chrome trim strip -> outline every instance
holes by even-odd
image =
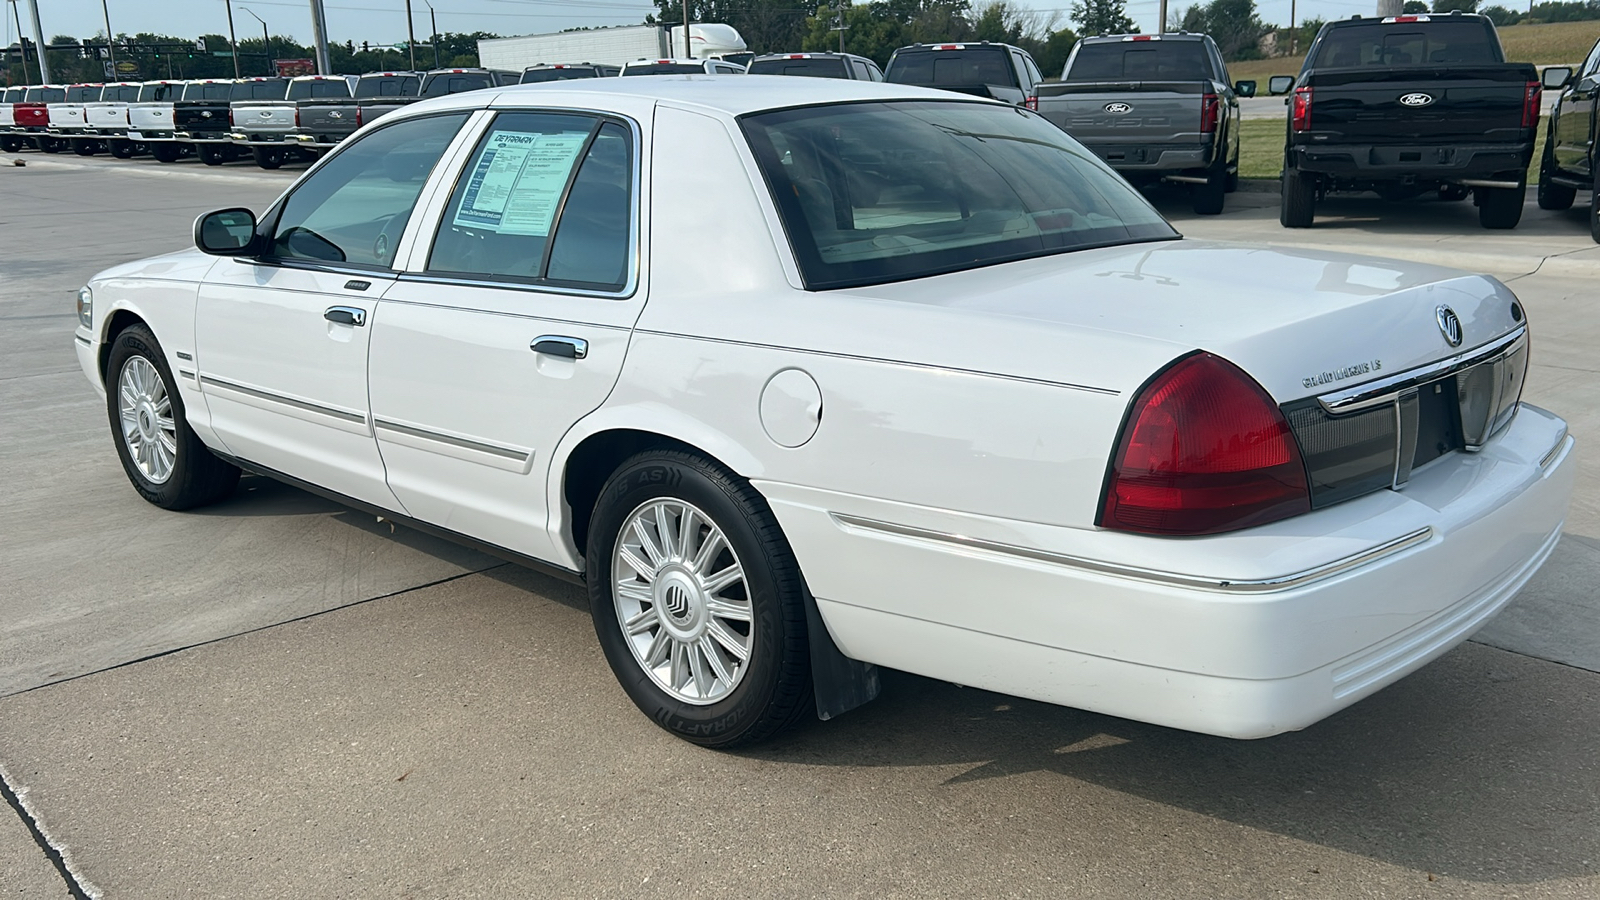
[[[198,381],[197,372],[180,368],[177,371],[180,377],[184,377]]]
[[[1229,580],[1164,571],[1086,558],[838,513],[830,513],[830,517],[841,527],[925,540],[985,551],[1112,576],[1225,593],[1266,593],[1284,591],[1322,580],[1400,552],[1429,540],[1434,533],[1430,525],[1340,559],[1299,571],[1269,578]]]
[[[987,371],[861,355],[710,337],[639,328],[634,333],[656,336],[668,337],[745,347],[792,352],[824,357],[886,364],[921,369],[996,378],[1017,382],[1070,389],[1118,397],[1122,393],[1115,389],[1013,375]]]
[[[476,451],[525,464],[533,455],[531,451],[523,451],[459,437],[376,418],[372,421],[378,429],[391,431],[418,438]]]
[[[201,387],[211,386],[244,394],[261,399],[279,403],[299,409],[363,425],[367,423],[366,417],[361,414],[296,399],[272,392],[249,387],[211,376],[201,374],[197,377]]]
[[[1554,459],[1568,446],[1570,440],[1570,429],[1564,426],[1560,435],[1551,448],[1539,461],[1539,468],[1546,469]]]
[[[1329,415],[1342,415],[1393,402],[1402,391],[1449,375],[1515,351],[1517,344],[1526,339],[1528,327],[1524,324],[1514,331],[1489,343],[1444,359],[1354,387],[1318,396],[1317,400]]]
[[[178,359],[186,361],[192,361],[193,357],[191,353],[184,351],[175,351],[175,355]]]

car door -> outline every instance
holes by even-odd
[[[366,387],[368,344],[378,300],[396,280],[392,264],[418,198],[433,169],[470,114],[457,112],[404,120],[372,132],[338,152],[297,185],[262,221],[271,241],[262,259],[221,258],[200,285],[196,316],[197,370],[214,429],[233,455],[367,503],[395,509],[371,427]]]
[[[546,478],[552,449],[572,424],[601,404],[618,378],[633,324],[644,303],[638,273],[640,142],[635,124],[600,114],[503,110],[487,125],[453,183],[437,187],[430,244],[419,243],[404,274],[382,299],[372,331],[369,370],[372,416],[390,487],[413,517],[537,558],[552,558],[554,548],[547,532]]]
[[[1597,43],[1580,68],[1574,82],[1562,95],[1558,104],[1556,131],[1556,144],[1553,153],[1558,166],[1569,171],[1589,173],[1595,137],[1595,109],[1600,90],[1600,43]]]

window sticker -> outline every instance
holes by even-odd
[[[572,167],[588,136],[587,131],[546,134],[496,130],[492,132],[472,174],[453,223],[457,226],[488,230],[507,235],[548,236],[556,208]]]

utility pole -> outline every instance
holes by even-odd
[[[690,32],[689,0],[682,0],[683,18],[685,59],[693,59]]]
[[[115,77],[116,69],[116,60],[114,48],[114,35],[112,31],[109,19],[109,14],[107,0],[102,0],[102,6],[107,36],[108,56],[112,66],[113,77]]]
[[[240,9],[255,18],[261,23],[263,30],[263,53],[268,76],[275,75],[270,49],[270,40],[268,27],[264,20],[248,8],[242,7]]]
[[[37,0],[28,0],[31,14],[36,50],[38,54],[41,84],[51,84],[51,74],[48,65],[46,47],[39,15]]]
[[[408,30],[408,49],[410,60],[410,70],[416,71],[415,48],[415,39],[413,21],[411,0],[406,0],[405,4]]]
[[[19,47],[21,52],[24,84],[28,78],[27,72],[28,68],[27,49],[26,43],[27,39],[21,25],[19,9],[17,5],[17,0],[9,0],[12,6],[17,28]]]
[[[325,11],[321,0],[310,0],[312,19],[314,46],[318,74],[331,74],[331,62],[329,54]]]
[[[434,62],[434,69],[441,68],[438,43],[438,31],[436,19],[436,13],[430,2],[424,1],[430,12],[430,19],[431,31],[430,44],[433,50]]]
[[[1157,34],[1164,34],[1167,29],[1168,0],[1160,0],[1159,6]]]
[[[234,24],[231,8],[231,0],[225,0],[229,30],[230,45],[231,49],[235,79],[241,78],[237,41],[235,37]]]
[[[1296,25],[1296,0],[1291,0],[1291,14],[1290,23],[1291,45],[1291,56],[1297,55],[1298,39],[1298,31]]]

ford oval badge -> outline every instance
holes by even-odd
[[[1413,92],[1401,96],[1398,101],[1401,105],[1416,108],[1424,107],[1432,104],[1436,100],[1433,96],[1426,93],[1418,92]]]
[[[1456,313],[1448,305],[1442,305],[1436,308],[1436,319],[1441,332],[1451,347],[1460,346],[1463,340],[1462,325]]]
[[[1123,102],[1113,102],[1105,105],[1103,110],[1113,115],[1124,115],[1132,111],[1131,105]]]

